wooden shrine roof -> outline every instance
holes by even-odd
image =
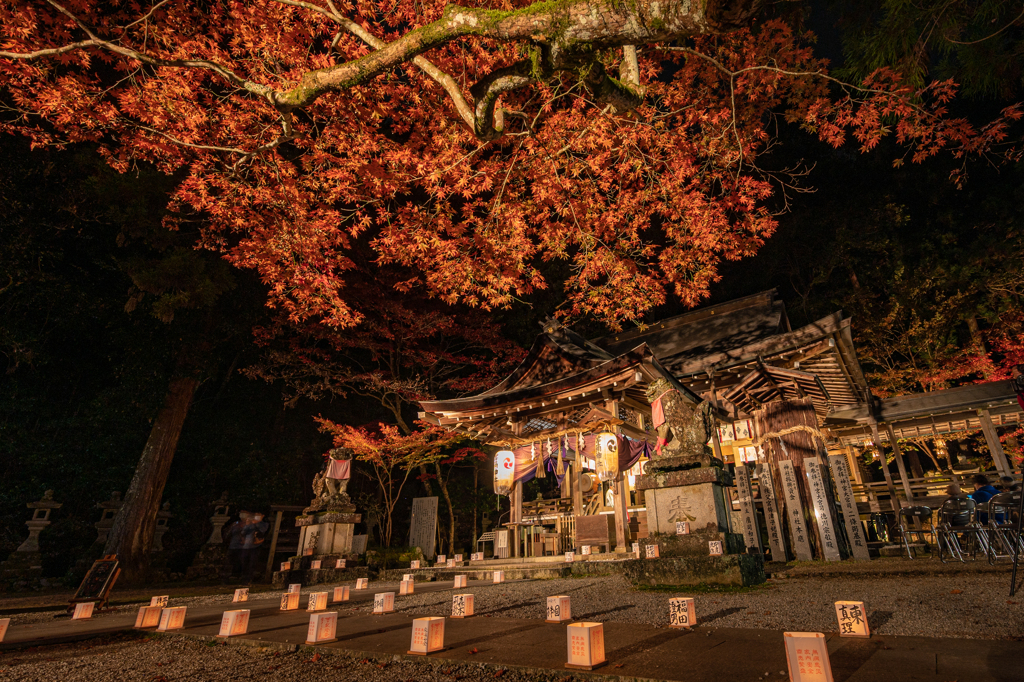
[[[722,398],[738,408],[739,413],[750,414],[765,403],[780,399],[801,399],[807,397],[811,398],[820,421],[833,409],[831,395],[819,377],[813,373],[759,363],[737,384],[723,393]]]

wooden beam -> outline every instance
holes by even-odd
[[[981,428],[983,432],[988,446],[992,455],[996,468],[1001,476],[1009,476],[1012,472],[1007,462],[1006,457],[988,409],[982,409],[978,411]]]

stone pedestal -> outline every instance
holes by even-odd
[[[360,522],[362,516],[355,513],[355,506],[342,510],[330,510],[303,515],[296,519],[296,526],[300,528],[299,549],[300,556],[311,549],[314,557],[319,559],[323,555],[340,555],[345,556],[353,554],[353,533],[355,524]]]
[[[675,534],[676,522],[689,522],[692,528],[706,529],[710,526],[720,533],[727,533],[730,529],[729,513],[724,487],[731,482],[731,475],[720,467],[701,467],[677,471],[655,471],[642,477],[637,481],[636,488],[644,491],[648,526],[650,533]]]

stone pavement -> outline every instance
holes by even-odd
[[[593,673],[633,679],[673,680],[694,682],[748,679],[787,680],[782,631],[758,629],[694,628],[691,632],[647,625],[605,622],[606,664]],[[828,643],[835,681],[865,682],[876,680],[922,680],[980,682],[1024,679],[1024,642],[880,636],[869,639],[841,639],[831,632]],[[511,619],[483,610],[470,619],[446,619],[445,650],[430,657],[512,667],[563,669],[566,658],[566,626],[525,619]],[[221,605],[190,606],[181,635],[216,640],[222,611],[238,607],[251,609],[249,633],[230,639],[229,643],[293,649],[303,645],[310,616],[304,609],[281,613],[277,600],[257,600],[233,606],[227,593]],[[407,657],[413,617],[400,612],[379,617],[366,613],[375,591],[371,583],[370,589],[352,593],[352,601],[332,606],[339,611],[337,641],[318,647],[370,658]],[[132,629],[135,613],[105,615],[87,622],[66,620],[19,626],[15,618],[0,650],[67,642]],[[449,583],[417,583],[417,592],[454,591]],[[602,612],[575,614],[577,620],[601,621]],[[470,587],[486,587],[487,583],[474,581]],[[401,597],[396,594],[396,608],[401,609]]]

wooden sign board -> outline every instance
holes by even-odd
[[[778,508],[776,501],[775,488],[770,465],[758,462],[756,469],[761,496],[762,505],[765,515],[771,557],[774,562],[786,562],[787,558],[783,537],[783,533],[779,520]]]
[[[836,601],[835,606],[839,628],[839,636],[844,637],[852,637],[869,638],[870,634],[864,602],[846,601]]]
[[[322,611],[327,608],[328,596],[328,592],[313,592],[308,595],[307,612],[313,612]]]
[[[356,583],[355,589],[359,590],[368,589],[368,578],[357,578]]]
[[[424,655],[440,651],[444,649],[444,617],[426,617],[414,619],[410,649],[407,654]]]
[[[592,670],[605,663],[603,627],[601,623],[584,622],[571,624],[567,627],[567,638],[568,660],[566,667],[572,669]]]
[[[805,473],[809,486],[825,560],[830,561],[837,561],[841,559],[835,533],[830,509],[828,503],[826,490],[819,465],[813,459],[806,459],[804,463]]]
[[[853,558],[857,560],[870,560],[866,539],[859,518],[859,514],[854,496],[846,459],[843,454],[828,455],[829,466],[836,486],[836,492],[839,498],[840,506],[847,535],[850,542]]]
[[[504,582],[504,571],[493,571],[492,576],[492,584],[496,584]]]
[[[474,594],[453,594],[452,617],[460,619],[470,617],[474,615]]]
[[[98,602],[101,608],[108,602],[110,592],[120,572],[116,556],[112,555],[94,561],[71,601],[72,605],[82,602]]]
[[[73,620],[78,620],[91,619],[95,606],[95,602],[84,602],[76,604],[72,617]]]
[[[740,508],[740,514],[744,537],[746,549],[756,549],[758,553],[762,551],[759,528],[755,514],[752,489],[749,468],[745,465],[737,465],[735,469],[735,479],[737,490],[737,498]]]
[[[455,575],[454,582],[454,589],[462,588],[466,588],[468,584],[468,578],[466,574]]]
[[[249,592],[249,588],[239,588],[234,591],[232,602],[234,603],[245,602],[248,600]]]
[[[570,597],[564,596],[551,596],[547,597],[546,612],[546,623],[559,623],[566,622],[571,620],[571,614]]]
[[[333,602],[349,601],[350,596],[350,592],[348,586],[334,587],[333,598]]]
[[[660,546],[657,544],[650,544],[645,546],[645,556],[647,559],[660,558]]]
[[[797,559],[803,561],[813,561],[813,554],[808,536],[806,523],[803,514],[803,509],[800,497],[798,480],[792,460],[781,460],[778,462],[781,485],[781,498],[784,504],[786,517],[790,531],[790,541],[791,547]]]
[[[183,606],[162,609],[159,622],[157,629],[159,631],[165,631],[183,628],[187,608]]]
[[[395,592],[388,592],[386,593],[379,593],[374,595],[373,614],[376,615],[382,615],[394,612],[394,602]]]
[[[228,637],[246,634],[249,618],[250,610],[231,610],[223,613],[218,637]]]
[[[414,593],[414,581],[408,580],[404,580],[400,582],[400,588],[399,595],[409,595]]]
[[[696,625],[695,602],[694,598],[670,598],[669,603],[670,628],[689,628]]]
[[[284,611],[293,610],[297,610],[300,596],[298,592],[287,592],[282,595],[280,607],[280,610]]]
[[[134,627],[137,629],[154,628],[158,626],[163,607],[159,606],[142,606],[139,610]]]
[[[833,682],[825,637],[822,633],[796,632],[785,632],[784,637],[790,682]]]
[[[10,622],[10,618],[2,618],[0,621],[0,643],[4,640],[6,634],[9,628]]]
[[[337,617],[337,612],[327,612],[325,613],[315,613],[310,616],[310,620],[307,632],[306,644],[311,645],[332,642],[336,640]]]
[[[166,607],[169,602],[169,596],[163,595],[165,596],[157,596],[151,597],[150,606],[158,606],[162,608]]]

